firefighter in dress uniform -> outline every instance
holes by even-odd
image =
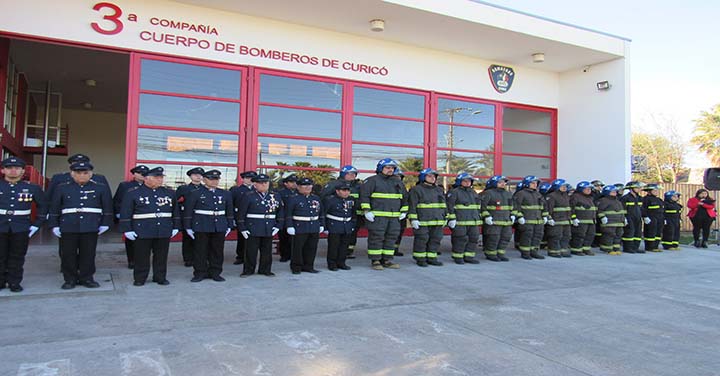
[[[23,278],[25,257],[27,253],[29,240],[39,229],[45,221],[48,209],[48,205],[45,195],[40,186],[22,180],[25,170],[26,163],[21,159],[16,157],[9,157],[1,162],[3,178],[0,182],[0,290],[8,286],[11,292],[20,292],[24,289],[21,285]],[[36,219],[31,222],[31,211],[33,201],[36,205]]]
[[[448,226],[451,230],[452,257],[456,264],[477,264],[480,262],[475,258],[480,235],[479,226],[481,222],[480,215],[480,198],[473,188],[474,178],[469,173],[460,173],[456,177],[453,187],[447,194],[446,198],[448,213]]]
[[[230,190],[231,195],[233,199],[233,205],[236,212],[242,197],[245,193],[251,191],[253,188],[252,178],[258,174],[254,171],[246,171],[240,174],[240,175],[243,180],[243,184],[232,187]],[[239,228],[237,232],[236,257],[233,263],[235,265],[243,264],[245,252],[245,238],[240,233]]]
[[[144,179],[144,174],[150,169],[144,165],[139,165],[132,168],[130,172],[132,175],[133,179],[129,181],[122,181],[118,186],[113,197],[113,207],[115,218],[119,220],[122,203],[126,193],[132,188],[136,188],[143,185]],[[134,260],[133,241],[125,237],[124,241],[128,265],[129,270],[134,268]]]
[[[285,213],[285,224],[287,233],[291,236],[291,270],[293,274],[300,274],[301,272],[318,273],[314,265],[320,233],[324,232],[324,221],[323,210],[320,197],[312,193],[314,182],[309,178],[300,178],[297,184],[298,190],[296,195],[289,197]]]
[[[413,257],[418,266],[425,267],[429,265],[438,266],[444,265],[438,259],[438,252],[443,236],[443,229],[447,222],[448,215],[445,195],[443,189],[437,185],[438,172],[430,168],[425,168],[419,172],[417,184],[411,188],[408,194],[408,220],[410,220],[414,235],[413,248]]]
[[[88,162],[76,162],[70,166],[72,181],[60,184],[55,188],[51,202],[48,220],[48,225],[52,228],[52,232],[60,239],[61,267],[64,279],[63,289],[73,289],[78,283],[88,288],[96,288],[100,286],[94,279],[96,250],[98,236],[107,231],[113,220],[113,209],[110,188],[106,185],[95,181],[92,174],[93,166]]]
[[[208,170],[203,175],[204,185],[189,195],[186,199],[184,205],[183,224],[188,234],[194,241],[194,275],[190,282],[199,282],[204,279],[209,278],[217,282],[222,282],[226,280],[221,276],[224,257],[224,241],[233,226],[234,214],[231,195],[228,191],[218,188],[222,172],[218,170]]]
[[[339,186],[350,185],[350,197],[357,203],[359,196],[361,181],[357,179],[358,171],[353,165],[346,165],[341,168],[338,179],[337,179],[326,184],[320,194],[321,199],[335,195],[336,191]],[[356,216],[354,229],[347,247],[347,259],[355,259],[354,252],[357,242],[357,233],[359,228],[363,226],[364,219],[362,210],[359,209],[359,205],[356,205]]]
[[[244,194],[241,199],[236,216],[237,226],[246,243],[246,250],[243,271],[240,277],[247,277],[255,273],[256,265],[258,273],[270,277],[276,276],[271,270],[272,262],[272,239],[284,226],[284,209],[282,199],[278,193],[269,192],[270,177],[261,173],[252,178],[254,189]],[[258,253],[260,254],[259,265],[258,264]]]
[[[144,285],[148,277],[151,265],[153,273],[152,281],[160,285],[168,285],[167,274],[167,263],[170,239],[178,233],[180,226],[180,213],[175,198],[175,192],[163,186],[164,178],[164,170],[161,166],[143,172],[145,179],[142,186],[130,188],[122,202],[119,226],[125,237],[134,243],[135,259],[136,263],[133,273],[135,287]]]
[[[352,185],[348,182],[341,182],[335,185],[335,193],[324,197],[322,203],[323,215],[325,218],[325,231],[327,234],[327,264],[330,271],[345,270],[349,270],[352,268],[346,264],[347,252],[348,246],[357,232],[355,227],[357,223],[356,206],[356,200],[351,195]]]
[[[201,188],[202,186],[203,175],[206,171],[200,167],[194,167],[186,172],[186,175],[191,179],[190,183],[178,187],[176,191],[176,199],[180,212],[181,220],[185,215],[184,202],[191,193]],[[185,267],[193,267],[194,257],[194,240],[187,232],[184,227],[181,228],[182,236],[182,256]]]
[[[283,188],[277,192],[283,203],[283,207],[287,207],[289,198],[297,194],[297,184],[298,178],[294,173],[282,179]],[[278,234],[278,252],[280,256],[279,262],[285,262],[290,261],[292,244],[290,237],[285,228],[281,228],[282,231]],[[284,225],[284,221],[278,222]]]

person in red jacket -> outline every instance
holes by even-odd
[[[687,205],[689,211],[688,215],[693,225],[693,230],[694,244],[696,248],[707,248],[707,242],[711,226],[716,217],[715,206],[715,200],[709,196],[707,189],[699,189],[694,196],[688,200]],[[700,237],[702,231],[702,241]]]

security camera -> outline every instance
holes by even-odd
[[[590,69],[590,66],[588,65],[586,66],[584,66],[582,70],[583,73],[587,73]]]

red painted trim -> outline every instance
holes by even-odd
[[[436,92],[431,92],[429,102],[427,105],[426,120],[428,124],[427,129],[428,127],[427,135],[425,139],[426,143],[426,147],[427,163],[429,167],[437,170],[437,157],[438,135],[438,108],[437,104],[438,98]]]
[[[431,117],[432,99],[432,95],[426,95],[424,102],[424,119],[423,124],[424,132],[423,139],[424,143],[423,158],[423,162],[424,167],[430,167],[435,168],[433,165],[434,158],[431,157],[432,153],[432,146],[433,134],[437,133],[436,129],[433,128],[433,118]]]
[[[167,92],[150,90],[142,90],[142,89],[138,92],[141,94],[146,94],[162,96],[171,97],[176,97],[183,98],[204,100],[213,101],[227,102],[236,103],[242,103],[241,99],[237,99],[216,97],[197,95],[192,94],[176,93]],[[189,65],[195,65],[193,64],[186,64]]]
[[[252,73],[252,90],[248,98],[248,108],[250,121],[248,127],[246,146],[246,162],[251,166],[253,166],[247,170],[256,170],[257,168],[258,144],[257,135],[259,128],[259,113],[256,103],[259,103],[260,77],[262,70],[253,67],[249,68]]]
[[[288,135],[276,134],[258,133],[257,136],[260,137],[269,137],[275,139],[292,139],[303,140],[320,141],[325,142],[340,143],[342,139],[335,139],[316,137],[302,136]]]
[[[321,108],[294,105],[284,104],[269,102],[260,102],[258,106],[267,106],[285,108],[302,110],[313,111],[333,113],[342,113],[342,110],[337,110]]]
[[[244,145],[247,141],[247,128],[248,108],[248,98],[250,97],[249,93],[251,89],[248,86],[250,85],[251,81],[249,77],[249,72],[247,69],[241,71],[241,88],[240,97],[242,101],[241,104],[241,109],[239,112],[239,121],[240,131],[238,139],[238,154],[237,152],[238,159],[237,163],[238,171],[236,178],[236,185],[241,184],[242,178],[240,174],[245,171],[247,158],[244,156],[245,149]]]
[[[444,122],[438,121],[437,124],[440,125],[440,124],[445,125],[450,125],[460,127],[473,128],[480,129],[495,130],[495,127],[491,126],[474,125],[462,123],[454,123]]]
[[[129,170],[136,165],[138,126],[139,102],[140,58],[139,54],[132,53],[130,56],[128,94],[128,103],[126,119],[126,138],[124,180],[129,180],[131,177]]]
[[[394,147],[409,148],[424,149],[424,146],[420,145],[421,146],[415,145],[402,144],[386,143],[375,142],[365,141],[353,141],[353,144],[371,145],[382,146],[389,146]]]
[[[268,168],[282,170],[291,170],[314,171],[326,171],[337,172],[337,168],[321,168],[309,167],[289,166],[267,165],[258,165],[257,169],[258,168]]]
[[[552,156],[550,155],[527,154],[522,153],[504,153],[501,155],[507,156],[511,156],[526,157],[535,158],[552,159]]]
[[[179,131],[197,133],[206,133],[221,134],[234,135],[238,135],[241,133],[238,131],[227,131],[210,129],[192,128],[187,128],[174,126],[160,125],[155,125],[139,124],[138,122],[137,127],[140,128],[153,129],[173,131]]]
[[[439,147],[435,150],[442,151],[447,151],[468,152],[473,153],[490,154],[495,154],[493,151],[481,150],[468,149],[454,148]]]
[[[504,127],[503,132],[521,133],[532,134],[548,136],[552,136],[553,135],[552,131],[550,132],[546,132],[532,131],[515,129],[505,128]],[[552,129],[552,124],[551,127]]]
[[[552,110],[551,127],[551,155],[552,159],[551,166],[551,178],[556,180],[557,176],[557,121],[558,117],[557,110]]]
[[[148,164],[178,165],[204,166],[211,166],[234,167],[238,166],[234,163],[222,163],[208,162],[186,161],[179,161],[157,160],[151,160],[141,159],[136,161],[137,163]]]
[[[0,31],[0,37],[5,37],[13,39],[49,44],[64,46],[75,47],[106,52],[120,53],[129,55],[133,50],[96,44],[74,41],[56,38],[42,37],[26,34],[3,31]]]
[[[503,140],[502,136],[504,127],[503,118],[504,110],[501,104],[495,104],[495,120],[496,126],[494,142],[495,151],[494,164],[494,173],[497,175],[502,175],[503,169],[502,162]]]
[[[353,127],[353,115],[352,115],[354,108],[354,83],[348,82],[343,87],[343,102],[342,106],[343,110],[342,116],[341,147],[341,166],[351,165],[352,161],[352,149]]]
[[[355,116],[362,116],[367,117],[380,118],[394,120],[408,121],[410,122],[423,123],[425,119],[415,118],[410,118],[397,116],[377,114],[365,113],[360,113],[356,112],[352,114]]]

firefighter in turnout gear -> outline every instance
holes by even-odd
[[[241,199],[244,194],[253,190],[252,178],[258,175],[255,171],[246,171],[240,174],[240,175],[243,180],[242,184],[230,188],[231,198],[232,196],[234,209],[237,212]],[[245,252],[245,239],[240,232],[238,228],[237,231],[236,257],[233,263],[235,265],[243,264]]]
[[[544,200],[548,194],[551,187],[551,183],[546,182],[542,182],[538,187],[538,191],[542,196]],[[545,228],[544,227],[543,237],[540,244],[540,249],[547,249],[548,245],[548,237],[547,224]]]
[[[576,190],[570,198],[571,216],[572,227],[571,232],[570,250],[572,254],[580,256],[586,255],[593,256],[595,255],[591,248],[592,243],[595,237],[595,228],[596,224],[597,208],[593,199],[591,182],[582,181],[576,185]]]
[[[414,231],[413,257],[418,266],[425,267],[429,265],[441,266],[442,262],[438,261],[437,254],[443,235],[443,228],[446,224],[447,210],[445,195],[443,189],[436,184],[438,173],[429,167],[419,171],[418,182],[408,193],[408,218]]]
[[[521,191],[522,191],[524,187],[522,181],[520,181],[520,182],[516,184],[516,188],[512,195],[513,201],[513,206],[514,204],[516,195]],[[520,250],[519,245],[519,236],[515,235],[517,236],[513,236],[513,240],[515,249],[519,251]],[[515,222],[512,227],[513,227],[514,233],[517,234],[517,230],[518,224],[516,220]],[[516,214],[516,208],[514,208],[513,216],[514,215]]]
[[[604,181],[598,180],[594,180],[591,182],[592,188],[592,193],[591,193],[595,206],[597,206],[597,203],[602,196],[602,189],[605,185]],[[600,241],[602,234],[599,221],[596,221],[595,230],[595,235],[591,247],[595,248],[599,247]]]
[[[400,266],[392,262],[395,242],[401,230],[399,222],[407,216],[407,192],[401,181],[393,176],[399,164],[390,158],[379,160],[376,167],[376,175],[367,178],[360,189],[360,205],[367,223],[368,233],[368,255],[371,260],[373,269],[380,270],[387,268],[396,269]]]
[[[509,180],[504,176],[496,175],[487,180],[485,189],[480,196],[481,206],[480,208],[483,226],[484,244],[484,253],[487,259],[493,261],[509,261],[505,254],[506,249],[512,236],[512,226],[515,221],[515,215],[516,211],[514,206],[512,194],[506,188]]]
[[[644,184],[638,181],[630,181],[625,185],[625,189],[629,189],[627,193],[619,199],[623,204],[625,208],[627,221],[622,238],[623,246],[623,251],[627,253],[645,253],[645,251],[639,249],[642,238],[642,199],[639,194]]]
[[[400,257],[404,256],[404,254],[400,249],[404,235],[405,230],[407,229],[408,218],[406,217],[399,221],[401,230],[394,245],[394,256]],[[403,172],[400,168],[397,168],[394,175],[404,185],[405,174]],[[438,256],[441,253],[438,251]]]
[[[341,168],[338,179],[332,181],[325,185],[320,195],[321,199],[335,195],[338,187],[348,185],[350,186],[350,198],[356,201],[355,211],[356,219],[354,222],[353,231],[350,235],[347,246],[347,259],[355,259],[354,252],[357,241],[357,233],[359,228],[362,227],[364,220],[363,213],[357,204],[359,197],[361,182],[357,177],[358,171],[353,165],[346,165]]]
[[[188,184],[179,186],[176,191],[176,201],[180,210],[181,219],[184,215],[184,203],[188,196],[202,187],[202,180],[205,170],[200,167],[194,167],[186,172],[186,175],[192,180]],[[190,236],[188,234],[184,226],[182,229],[182,256],[185,267],[193,267],[194,250],[194,239]]]
[[[519,246],[521,253],[523,259],[529,260],[533,258],[540,259],[545,259],[538,252],[543,235],[548,213],[545,206],[545,201],[542,196],[537,190],[540,180],[534,176],[526,176],[523,180],[523,190],[517,193],[514,198],[515,215],[517,218],[518,224],[516,236],[519,236]]]
[[[479,263],[475,257],[480,234],[478,226],[481,224],[480,213],[480,198],[473,188],[474,179],[469,173],[459,173],[456,178],[453,187],[447,195],[448,225],[451,229],[452,257],[456,264],[462,264],[466,263],[475,264]]]
[[[545,228],[548,241],[548,255],[552,257],[571,257],[569,245],[571,234],[570,218],[571,214],[570,199],[567,192],[568,188],[565,179],[557,179],[553,181],[546,197],[546,206],[549,214],[547,224]]]
[[[664,194],[665,201],[664,204],[664,223],[662,239],[662,245],[667,250],[672,250],[676,251],[680,250],[679,245],[681,214],[683,207],[679,202],[680,194],[672,189]]]
[[[621,243],[624,230],[623,228],[626,224],[625,211],[623,204],[617,197],[617,187],[610,185],[606,185],[602,191],[603,196],[598,202],[597,206],[599,222],[600,222],[602,233],[600,249],[611,255],[621,255]]]
[[[659,246],[663,229],[664,221],[664,201],[658,196],[660,188],[657,184],[649,184],[642,189],[647,193],[642,200],[641,213],[644,224],[644,235],[645,251],[654,252],[662,252]]]
[[[120,212],[123,198],[129,189],[142,186],[144,182],[144,175],[150,169],[144,165],[137,165],[129,171],[133,174],[133,179],[129,181],[122,181],[118,186],[113,197],[113,207],[116,220],[120,218]],[[124,241],[127,259],[129,269],[133,269],[134,265],[134,252],[133,248],[134,242],[126,237]]]

